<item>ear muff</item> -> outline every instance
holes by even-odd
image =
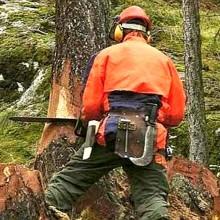
[[[109,38],[114,41],[119,42],[121,42],[123,38],[123,29],[121,25],[122,24],[115,23],[114,22],[110,30],[109,34]]]
[[[119,42],[121,42],[122,41],[124,36],[123,29],[122,25],[119,23],[120,17],[119,15],[118,15],[114,17],[113,20],[109,34],[109,38],[114,41]]]
[[[117,24],[115,28],[114,35],[114,40],[117,42],[121,42],[123,39],[123,34],[124,36],[123,32],[123,28],[121,24]]]

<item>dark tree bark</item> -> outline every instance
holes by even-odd
[[[49,103],[48,116],[53,117],[78,117],[81,104],[81,94],[82,88],[81,77],[90,56],[103,48],[107,46],[108,15],[109,9],[108,1],[98,0],[83,1],[69,0],[56,0],[56,46],[54,56],[52,71],[52,85]],[[53,172],[58,170],[68,161],[69,157],[76,149],[72,147],[76,145],[76,138],[73,131],[74,125],[68,124],[59,125],[53,124],[45,126],[38,149],[35,167],[41,171],[46,183],[50,178]]]
[[[183,8],[184,30],[185,52],[185,65],[186,71],[185,80],[187,92],[188,107],[188,111],[187,113],[189,126],[190,142],[190,160],[205,164],[207,163],[207,149],[206,126],[205,108],[204,99],[204,92],[202,76],[202,70],[201,49],[200,28],[200,24],[199,7],[198,0],[182,0]]]
[[[49,103],[48,116],[53,117],[78,117],[81,104],[82,79],[82,75],[88,60],[91,55],[99,51],[108,45],[108,17],[109,7],[108,0],[91,0],[87,1],[69,0],[56,0],[56,45],[52,71],[52,85]],[[53,173],[61,169],[69,159],[72,154],[78,149],[82,140],[74,136],[74,126],[66,123],[61,125],[55,124],[49,124],[45,126],[38,149],[34,167],[41,171],[45,184],[47,184]],[[125,178],[117,175],[117,171],[113,171],[113,174],[104,177],[99,183],[94,185],[89,191],[78,203],[74,208],[79,213],[84,210],[84,215],[91,219],[94,215],[96,219],[126,219],[126,215],[130,218],[132,210],[130,205],[128,196],[124,197],[122,202],[121,195],[116,195],[121,187],[121,182],[117,183],[115,179]]]

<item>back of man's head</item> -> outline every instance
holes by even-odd
[[[128,33],[133,32],[137,32],[145,37],[147,37],[147,35],[152,25],[150,18],[146,14],[144,10],[138,6],[130,6],[122,11],[119,16],[116,17],[110,31],[110,35],[109,35],[112,40],[119,42],[121,42]]]

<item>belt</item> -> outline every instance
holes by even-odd
[[[144,110],[139,111],[135,110],[122,109],[118,109],[116,110],[112,110],[108,112],[108,115],[123,115],[121,116],[125,115],[123,116],[129,115],[131,116],[138,115],[142,117],[145,117],[146,115],[150,115],[150,111],[149,109],[144,111]]]

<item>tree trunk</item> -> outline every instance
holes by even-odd
[[[92,0],[88,1],[66,0],[67,1],[57,0],[56,3],[56,45],[52,70],[52,85],[49,103],[48,113],[48,117],[78,117],[81,104],[81,98],[82,86],[81,77],[90,56],[103,48],[107,46],[108,10],[109,12],[108,1],[98,0],[100,1]],[[68,161],[69,157],[77,148],[76,139],[74,132],[74,125],[68,123],[64,124],[47,124],[44,129],[37,152],[35,167],[41,171],[46,183],[53,173],[58,170]]]
[[[186,71],[185,80],[187,92],[188,108],[188,112],[187,114],[189,126],[190,142],[190,160],[205,164],[207,163],[207,149],[206,126],[205,110],[204,97],[204,93],[202,77],[202,71],[201,50],[200,27],[199,9],[198,0],[182,0],[183,8],[184,30],[185,52],[185,65]]]
[[[108,1],[98,0],[81,1],[75,0],[56,0],[56,45],[52,71],[52,85],[49,103],[48,113],[48,117],[78,117],[81,105],[82,75],[88,60],[90,56],[108,45],[108,15],[109,9]],[[78,148],[82,140],[74,136],[74,125],[67,123],[65,124],[47,124],[44,129],[40,142],[35,163],[35,168],[41,171],[45,183],[47,184],[53,173],[61,169]],[[132,210],[129,204],[128,195],[123,202],[118,194],[116,196],[116,188],[119,189],[122,183],[116,183],[115,179],[125,178],[123,176],[119,176],[117,171],[113,171],[112,177],[108,176],[104,177],[99,183],[94,185],[84,197],[80,200],[75,208],[78,213],[84,210],[83,214],[84,218],[92,219],[92,216],[97,219],[125,219],[122,213],[126,212],[130,217]]]

